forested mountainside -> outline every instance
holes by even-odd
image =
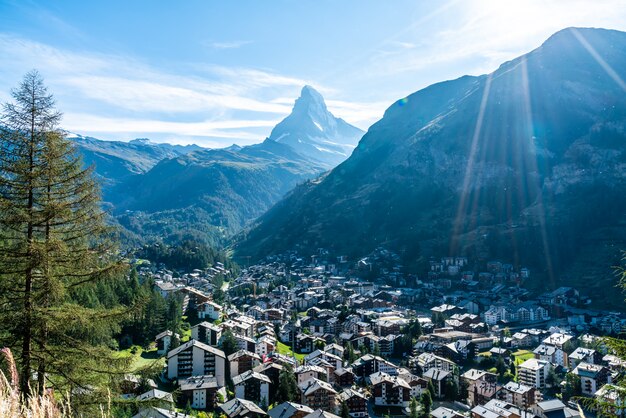
[[[70,137],[77,145],[87,165],[93,165],[103,189],[104,200],[111,205],[111,210],[122,227],[123,236],[130,244],[157,239],[175,243],[190,239],[203,241],[212,245],[223,245],[230,237],[267,210],[297,185],[317,176],[344,160],[349,156],[363,132],[330,113],[321,95],[310,86],[305,86],[294,105],[292,113],[276,126],[269,137],[262,143],[243,147],[235,146],[219,149],[205,149],[194,145],[182,146],[155,143],[141,139],[128,142],[103,141],[78,136]]]
[[[297,247],[329,248],[338,253],[361,254],[382,244],[413,255],[462,254],[486,258],[503,256],[515,263],[525,262],[537,270],[544,284],[557,285],[559,277],[567,278],[568,283],[590,282],[590,266],[576,261],[582,259],[602,259],[604,268],[593,267],[594,296],[607,287],[603,279],[612,279],[611,266],[626,242],[625,214],[626,98],[623,81],[626,77],[626,33],[610,30],[569,28],[556,33],[537,49],[503,64],[493,73],[477,77],[468,76],[432,85],[392,104],[382,119],[369,129],[350,158],[319,181],[312,181],[300,186],[262,217],[237,245],[237,254],[259,257]]]

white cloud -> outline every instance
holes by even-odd
[[[240,85],[249,89],[276,86],[299,87],[300,89],[303,85],[312,84],[308,81],[300,78],[290,77],[268,71],[248,68],[230,67],[212,65],[203,67],[208,73],[223,77],[236,82]]]
[[[35,67],[40,68],[52,92],[56,94],[60,109],[66,110],[62,125],[70,131],[110,139],[129,139],[141,136],[157,138],[175,138],[178,143],[183,137],[198,142],[206,142],[208,138],[226,139],[241,143],[259,142],[268,135],[272,127],[289,113],[302,86],[306,84],[313,85],[326,95],[337,93],[333,89],[305,79],[278,74],[269,70],[188,63],[183,65],[193,75],[183,76],[159,71],[131,57],[67,51],[29,40],[0,33],[0,54],[8,58],[0,62],[0,74],[13,74],[13,81],[8,77],[0,78],[0,91],[7,92],[19,81],[16,77]],[[368,103],[328,100],[329,109],[336,115],[364,129],[381,117],[388,103]]]
[[[277,124],[280,120],[208,120],[197,122],[177,122],[157,120],[142,119],[110,118],[77,113],[65,113],[63,120],[69,131],[83,131],[92,130],[100,132],[115,132],[178,133],[182,135],[205,136],[238,138],[231,130],[235,129],[267,127],[271,127]]]
[[[103,117],[77,113],[65,113],[63,125],[68,131],[77,133],[92,132],[103,134],[125,134],[132,138],[145,134],[157,134],[207,138],[228,138],[239,141],[259,141],[260,137],[249,132],[246,128],[264,128],[273,127],[280,120],[221,120],[215,121],[211,120],[192,122],[182,122],[142,119],[116,118]]]
[[[0,33],[0,89],[5,97],[23,74],[33,68],[39,68],[52,92],[56,95],[59,108],[66,111],[64,126],[71,131],[92,135],[96,133],[111,136],[115,139],[129,139],[138,135],[165,134],[227,138],[249,141],[261,141],[278,120],[290,112],[292,103],[275,103],[272,98],[286,94],[295,95],[306,81],[265,70],[246,68],[230,68],[214,65],[183,64],[191,74],[185,76],[159,71],[131,57],[69,51],[19,37]]]
[[[216,41],[206,42],[207,46],[213,49],[221,50],[226,49],[236,49],[241,47],[252,43],[252,41],[238,40],[232,41]]]
[[[583,0],[562,1],[558,0],[473,0],[453,5],[461,19],[442,20],[438,30],[428,36],[428,43],[416,48],[402,48],[400,41],[391,41],[378,47],[370,57],[370,63],[367,72],[369,77],[375,77],[421,71],[439,65],[451,66],[464,60],[480,61],[479,65],[473,68],[475,72],[482,73],[492,71],[501,63],[538,47],[548,36],[561,29],[571,26],[591,26],[621,29],[626,29],[626,11],[623,0],[605,0],[594,2]],[[411,32],[404,29],[401,33],[402,39],[421,39],[423,34],[419,32],[419,28],[412,28]],[[467,66],[459,65],[460,75],[467,72]]]
[[[350,123],[355,125],[364,130],[365,130],[383,116],[385,110],[389,107],[390,103],[384,102],[361,103],[335,100],[326,100],[329,109],[334,115],[342,118]]]
[[[290,107],[259,101],[251,98],[233,95],[213,94],[209,86],[191,86],[187,87],[150,81],[145,81],[118,77],[96,76],[85,75],[81,77],[69,77],[62,80],[63,84],[71,88],[78,89],[80,93],[86,97],[108,103],[117,107],[130,110],[147,112],[154,111],[175,113],[190,112],[196,112],[213,109],[228,109],[285,114],[290,111]]]
[[[69,129],[86,130],[91,128],[101,132],[160,132],[175,133],[179,132],[186,135],[207,136],[216,136],[229,135],[227,130],[255,127],[271,127],[278,123],[280,119],[272,120],[209,120],[197,122],[182,122],[120,118],[109,118],[77,113],[68,113],[64,115],[64,120]],[[212,134],[220,129],[220,135]]]

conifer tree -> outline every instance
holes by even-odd
[[[288,401],[295,401],[297,397],[298,392],[298,388],[297,383],[293,369],[286,364],[279,374],[279,378],[278,387],[276,395],[276,402],[280,404],[280,403]]]
[[[75,292],[122,271],[122,264],[117,262],[115,249],[110,239],[111,233],[100,205],[99,191],[93,179],[91,169],[84,169],[77,152],[58,127],[61,115],[54,107],[55,102],[37,71],[27,73],[18,88],[12,91],[13,103],[4,104],[0,129],[0,346],[9,346],[17,356],[22,393],[31,393],[31,388],[41,394],[47,386],[66,394],[70,389],[85,389],[93,386],[96,379],[111,375],[121,362],[110,358],[101,360],[111,352],[106,346],[118,328],[120,310],[106,311],[86,307],[72,299]],[[36,383],[30,379],[37,375]]]
[[[614,379],[612,383],[606,384],[600,388],[595,398],[585,398],[579,397],[580,385],[579,379],[574,375],[570,373],[566,382],[564,397],[566,399],[573,395],[574,400],[595,411],[597,417],[606,417],[623,416],[624,412],[623,405],[626,405],[626,377],[621,375]],[[612,354],[618,357],[621,361],[626,361],[626,342],[623,338],[609,337],[603,337],[600,344]],[[616,269],[619,279],[619,285],[623,291],[626,290],[626,250],[622,254],[621,264]]]
[[[350,418],[350,411],[348,406],[346,402],[341,402],[340,417],[343,418]]]
[[[221,344],[221,347],[225,354],[227,356],[236,352],[238,348],[238,343],[232,331],[228,330],[223,333]]]
[[[350,364],[354,363],[355,362],[357,358],[355,353],[354,350],[352,343],[348,343],[347,354],[347,359]]]
[[[435,397],[435,388],[433,383],[432,380],[428,380],[428,384],[427,388],[430,395],[431,399]]]
[[[417,400],[415,397],[411,397],[410,403],[409,408],[410,406],[410,412],[409,417],[412,418],[419,418],[419,414],[418,409],[419,405]]]
[[[432,399],[431,393],[430,391],[426,391],[422,394],[421,398],[422,408],[422,416],[426,418],[430,416],[433,400]]]

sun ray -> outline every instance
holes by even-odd
[[[466,216],[466,199],[469,195],[469,188],[470,182],[473,176],[474,167],[478,145],[478,140],[481,134],[484,117],[491,86],[492,78],[492,74],[489,74],[485,82],[479,111],[472,139],[470,150],[463,180],[460,199],[454,224],[454,228],[451,240],[450,250],[453,254],[457,249],[458,239],[458,235],[462,232],[464,220]]]
[[[522,88],[523,97],[522,110],[524,117],[523,133],[522,138],[519,138],[521,148],[518,153],[521,160],[520,165],[525,165],[526,160],[533,166],[528,168],[522,166],[518,167],[519,172],[526,173],[534,173],[538,171],[538,167],[536,159],[531,158],[526,146],[531,145],[534,135],[534,129],[531,99],[531,91],[529,82],[527,61],[524,57],[521,62]],[[555,281],[552,256],[548,238],[548,233],[546,223],[546,215],[541,188],[541,184],[535,184],[538,191],[536,201],[538,221],[540,230],[542,244],[549,280],[553,285]],[[533,186],[529,184],[532,180],[528,175],[519,179],[521,190],[529,190]]]
[[[590,54],[603,69],[611,79],[615,81],[619,86],[623,90],[626,92],[626,83],[619,75],[601,56],[595,49],[580,32],[575,28],[571,28],[572,33],[581,44]]]

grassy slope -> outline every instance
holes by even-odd
[[[530,351],[526,350],[519,350],[513,353],[515,357],[515,365],[517,366],[527,360],[531,358],[534,358],[534,354]]]
[[[156,364],[160,365],[161,367],[165,365],[165,358],[158,355],[156,348],[150,348],[149,350],[145,350],[140,346],[135,345],[127,349],[119,352],[119,357],[133,357],[131,372],[136,372],[140,370]],[[133,350],[135,351],[133,355]]]
[[[294,354],[290,347],[285,344],[281,342],[277,342],[276,351],[280,354],[289,356],[293,356]],[[302,363],[305,356],[305,354],[303,354],[295,353],[295,358],[296,358],[298,362]]]

